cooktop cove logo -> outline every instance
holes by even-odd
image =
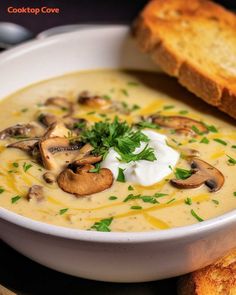
[[[45,6],[39,7],[16,7],[10,6],[7,8],[7,12],[10,14],[32,14],[36,15],[41,14],[59,14],[60,12],[60,8],[56,7],[49,7]]]

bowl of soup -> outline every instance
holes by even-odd
[[[101,28],[95,28],[60,35],[43,40],[32,41],[1,54],[0,59],[1,82],[0,95],[1,114],[0,119],[0,238],[19,252],[37,262],[56,270],[79,277],[112,282],[141,282],[161,279],[183,274],[205,266],[236,246],[235,231],[236,186],[234,179],[236,167],[236,146],[235,121],[204,103],[184,89],[173,79],[163,74],[155,68],[149,58],[139,52],[127,26],[109,26]]]

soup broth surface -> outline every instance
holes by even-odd
[[[1,101],[1,111],[0,122],[1,130],[18,123],[26,123],[38,120],[41,113],[50,113],[63,118],[67,110],[43,104],[50,97],[64,97],[76,104],[74,117],[86,119],[90,125],[117,116],[121,121],[125,121],[129,124],[134,124],[156,113],[165,116],[180,116],[194,119],[205,123],[209,130],[208,134],[182,135],[176,133],[173,129],[162,127],[150,130],[166,135],[168,144],[181,155],[176,167],[171,167],[170,174],[159,182],[149,186],[144,186],[134,183],[114,181],[110,188],[95,194],[77,197],[60,189],[56,181],[51,184],[44,181],[43,174],[47,171],[42,164],[26,152],[15,148],[7,148],[7,144],[15,142],[21,138],[7,138],[0,141],[0,206],[32,219],[60,226],[82,229],[131,232],[161,230],[197,223],[220,215],[236,208],[236,185],[235,181],[236,163],[236,134],[234,121],[209,106],[185,90],[169,77],[159,73],[136,71],[110,70],[93,71],[73,73],[35,84],[19,91]],[[169,181],[175,177],[176,168],[190,170],[189,160],[182,156],[186,149],[193,149],[198,151],[201,159],[215,167],[224,175],[225,181],[221,189],[216,192],[211,192],[205,184],[193,189],[183,189],[173,186]],[[108,100],[115,100],[123,105],[123,112],[100,109],[77,104],[78,95],[83,91],[88,91],[93,94],[104,97]],[[43,187],[44,200],[40,201],[27,198],[28,189],[33,185],[39,185]],[[131,194],[139,197],[123,201]],[[100,225],[105,223],[104,228]]]

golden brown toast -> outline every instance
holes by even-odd
[[[227,255],[222,258],[215,263],[209,266],[197,271],[182,277],[179,282],[178,291],[178,295],[236,295],[236,249]]]
[[[169,75],[177,77],[178,81],[189,90],[210,104],[217,107],[223,111],[236,118],[236,16],[219,5],[207,0],[151,0],[141,13],[134,25],[134,34],[138,42],[140,48],[151,56],[156,64]]]

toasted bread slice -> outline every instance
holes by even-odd
[[[217,107],[236,119],[236,15],[220,6],[210,1],[204,0],[151,0],[141,13],[134,25],[134,34],[138,42],[139,46],[144,52],[148,52],[156,63],[169,75],[177,77],[179,82],[189,90],[210,104]]]
[[[236,250],[233,250],[227,255],[222,258],[215,263],[209,266],[197,271],[182,277],[179,282],[178,291],[178,295],[236,295]]]

